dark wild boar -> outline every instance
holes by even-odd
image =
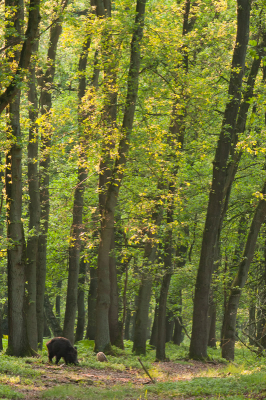
[[[47,342],[46,344],[48,351],[48,353],[49,361],[52,362],[53,357],[56,357],[56,363],[57,365],[62,357],[67,365],[69,363],[78,364],[77,355],[77,351],[76,347],[73,347],[69,340],[63,337],[56,337]]]

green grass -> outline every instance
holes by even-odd
[[[23,395],[11,389],[6,385],[0,385],[0,398],[1,400],[10,399],[20,399],[24,397]]]
[[[136,389],[131,386],[125,387],[119,387],[114,386],[109,388],[90,387],[88,388],[80,386],[66,385],[62,385],[45,391],[42,395],[42,399],[65,400],[75,399],[80,400],[90,400],[98,398],[102,400],[111,400],[117,399],[121,400],[128,399],[147,399],[151,398],[145,391],[144,389]]]
[[[196,400],[206,399],[211,400],[238,400],[255,399],[259,393],[259,399],[266,399],[266,366],[265,359],[258,357],[241,345],[237,345],[235,355],[235,363],[230,363],[220,358],[220,349],[215,350],[209,349],[209,357],[218,362],[224,362],[224,368],[217,370],[210,363],[207,371],[202,371],[196,378],[192,376],[190,380],[174,380],[170,381],[163,368],[163,363],[152,364],[155,359],[155,350],[149,347],[146,356],[140,357],[155,379],[158,377],[158,383],[146,385],[136,385],[132,377],[132,383],[110,386],[108,380],[103,378],[93,382],[89,379],[75,378],[78,374],[82,372],[82,368],[94,368],[96,376],[98,371],[106,368],[111,369],[111,372],[137,369],[144,374],[136,356],[132,354],[132,342],[125,342],[125,350],[114,349],[114,354],[108,357],[108,363],[101,363],[96,360],[96,356],[93,350],[94,342],[85,340],[78,343],[78,357],[80,362],[79,367],[71,366],[55,369],[48,369],[48,360],[46,346],[42,351],[39,358],[18,358],[7,356],[3,352],[0,358],[0,400],[24,398],[18,389],[29,390],[40,388],[39,397],[44,399],[65,400],[94,399],[96,398],[118,400],[129,399],[133,400],[148,399],[180,399],[184,399],[192,397]],[[166,351],[172,362],[188,366],[192,362],[185,358],[188,353],[188,345],[183,344],[179,347],[172,344],[167,344]],[[57,378],[67,376],[73,374],[73,380],[58,382]],[[46,384],[51,385],[47,389],[43,387],[42,375],[46,375]]]

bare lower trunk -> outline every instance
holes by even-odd
[[[159,302],[158,317],[158,334],[156,350],[156,359],[163,361],[166,359],[165,350],[165,345],[166,341],[169,341],[169,336],[167,339],[166,334],[167,328],[166,323],[167,313],[166,308],[168,292],[172,274],[172,271],[169,270],[163,277],[163,281],[162,282]]]
[[[45,318],[46,316],[47,323],[49,327],[52,330],[54,337],[63,336],[63,332],[57,319],[53,312],[53,307],[51,303],[50,304],[49,296],[47,295],[45,295],[44,302]]]
[[[136,315],[135,326],[134,342],[133,347],[133,352],[139,355],[142,354],[146,354],[146,344],[147,336],[148,318],[149,310],[151,294],[152,290],[152,284],[153,280],[151,276],[143,274],[140,286],[138,298],[138,302]]]
[[[181,344],[184,338],[184,336],[182,332],[182,318],[181,316],[179,317],[174,319],[174,327],[173,342],[174,344],[179,345]]]
[[[122,330],[121,324],[118,319],[119,309],[119,299],[117,281],[117,277],[116,262],[115,257],[112,253],[115,249],[114,232],[113,233],[112,238],[111,253],[109,260],[109,272],[111,289],[110,294],[109,322],[110,338],[111,344],[123,349],[124,348],[122,336]]]
[[[141,277],[141,281],[138,295],[137,300],[137,306],[135,319],[134,340],[133,347],[132,351],[138,354],[146,354],[146,344],[147,336],[148,318],[149,312],[150,302],[152,291],[153,276],[149,273],[143,272]],[[157,247],[156,243],[153,242],[157,234],[154,228],[148,233],[149,239],[146,243],[144,253],[144,270],[150,268],[154,263],[156,259]],[[161,203],[157,205],[157,209],[152,216],[153,222],[156,227],[159,227],[161,223],[163,215],[163,207]]]
[[[208,345],[209,347],[216,348],[216,304],[214,303],[212,303],[209,308],[208,323],[208,328],[209,326],[208,333],[209,331]]]
[[[231,288],[224,319],[224,332],[222,340],[222,357],[230,360],[234,360],[234,352],[236,328],[236,320],[238,307],[241,293],[247,279],[249,269],[254,253],[258,234],[266,216],[266,200],[263,198],[258,204],[251,224],[242,260],[239,265],[238,271]],[[262,193],[265,197],[266,191],[266,184],[265,182]]]
[[[63,333],[64,337],[68,338],[73,345],[74,342],[74,330],[77,306],[78,285],[79,269],[79,261],[81,242],[80,236],[82,231],[83,196],[85,188],[84,183],[87,176],[86,169],[79,167],[78,184],[75,190],[73,213],[73,220],[70,245],[69,250],[69,266],[68,281],[66,305]]]
[[[84,289],[86,274],[86,263],[83,258],[81,258],[80,263],[80,270],[78,284],[78,297],[77,301],[78,307],[78,314],[76,331],[75,338],[75,342],[76,342],[83,339],[84,330],[85,326],[85,307],[84,300],[85,294]]]
[[[158,333],[158,303],[156,300],[156,304],[154,313],[154,317],[151,334],[150,340],[149,344],[156,347],[157,345]]]
[[[86,334],[86,338],[91,340],[95,340],[96,328],[96,306],[97,288],[98,284],[97,271],[94,267],[90,267],[90,283],[88,299],[88,321]]]

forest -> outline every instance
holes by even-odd
[[[234,361],[236,343],[240,341],[262,353],[266,347],[266,128],[266,25],[264,0],[61,0],[6,0],[0,3],[0,96],[1,184],[0,233],[0,349],[3,336],[8,336],[6,355],[19,357],[36,355],[43,347],[45,338],[64,336],[73,344],[86,339],[94,341],[94,351],[112,355],[113,348],[124,349],[124,342],[130,340],[134,355],[146,355],[147,346],[154,348],[156,360],[167,361],[166,343],[181,344],[184,339],[189,340],[189,359],[207,360],[209,349],[219,347],[223,359]]]

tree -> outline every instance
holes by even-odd
[[[98,259],[98,286],[96,312],[96,328],[95,351],[105,351],[110,349],[110,341],[108,317],[110,302],[109,260],[109,255],[111,247],[111,237],[110,232],[113,232],[114,220],[114,214],[125,166],[129,145],[130,135],[132,130],[138,90],[138,83],[140,63],[140,43],[142,38],[143,32],[145,9],[146,0],[137,0],[136,7],[136,12],[135,25],[132,37],[130,63],[128,75],[128,84],[124,115],[121,129],[122,135],[118,148],[118,153],[113,170],[111,171],[110,182],[108,187],[104,209],[102,213],[100,240]]]
[[[235,333],[236,331],[236,319],[239,301],[242,290],[246,282],[250,265],[254,254],[258,235],[266,216],[266,203],[265,199],[266,189],[266,182],[259,196],[260,199],[256,208],[251,224],[246,242],[245,249],[239,265],[237,273],[232,284],[225,312],[222,345],[222,356],[229,360],[234,360]]]
[[[30,346],[28,340],[26,324],[25,282],[26,264],[26,247],[24,235],[23,224],[21,220],[22,214],[22,140],[20,125],[20,92],[18,83],[18,79],[24,70],[28,68],[33,47],[37,32],[39,20],[39,2],[30,2],[28,26],[25,40],[20,54],[16,49],[11,61],[18,61],[16,77],[12,78],[11,82],[6,90],[0,97],[1,111],[8,105],[9,121],[9,137],[11,140],[11,145],[6,158],[7,162],[6,172],[7,224],[7,233],[9,245],[8,252],[8,312],[9,330],[8,353],[17,356],[23,356],[31,353]],[[15,2],[16,10],[13,14],[12,8],[13,2],[6,1],[6,14],[8,17],[8,23],[7,27],[12,31],[12,27],[14,23],[14,30],[11,35],[7,33],[7,43],[10,46],[14,38],[22,36],[22,28],[21,24],[24,18],[23,10],[24,6],[23,2],[19,1]]]
[[[44,305],[45,285],[46,273],[47,251],[47,238],[49,222],[50,203],[49,184],[50,151],[51,139],[49,129],[50,125],[48,122],[50,117],[50,113],[52,105],[52,87],[55,75],[55,62],[58,42],[62,31],[62,14],[52,25],[50,29],[50,37],[47,55],[46,70],[40,79],[41,92],[40,95],[40,109],[42,117],[44,120],[43,128],[41,130],[40,157],[39,166],[39,187],[40,193],[41,219],[42,223],[40,227],[40,232],[38,242],[37,286],[36,302],[37,312],[38,340],[40,348],[42,348],[44,324]],[[65,0],[62,4],[62,12],[68,3],[68,0]]]
[[[239,0],[237,3],[237,30],[235,46],[232,61],[231,74],[228,92],[229,100],[226,106],[221,131],[216,150],[213,166],[212,186],[209,195],[209,200],[202,242],[201,254],[200,259],[195,290],[192,334],[190,346],[190,358],[207,358],[207,344],[208,340],[207,327],[208,305],[211,279],[213,267],[214,253],[217,238],[224,198],[227,175],[227,166],[232,144],[234,140],[236,119],[240,103],[242,82],[244,70],[249,33],[250,3],[248,0]]]

